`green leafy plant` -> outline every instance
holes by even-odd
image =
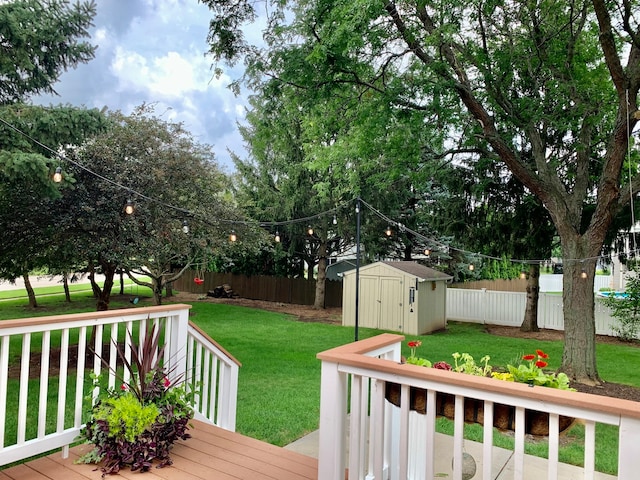
[[[421,344],[420,340],[407,342],[412,354],[406,359],[406,363],[441,369],[472,375],[489,377],[505,381],[511,381],[565,390],[575,390],[570,387],[568,375],[561,373],[546,372],[542,369],[548,366],[548,355],[543,351],[538,349],[535,354],[527,354],[522,356],[523,363],[516,365],[506,365],[506,371],[495,370],[489,363],[490,357],[486,355],[481,358],[478,364],[470,353],[462,353],[456,352],[452,354],[454,360],[453,366],[443,361],[433,363],[416,355],[416,350]]]
[[[492,374],[493,377],[503,380],[510,380],[522,383],[566,390],[572,390],[569,385],[569,380],[566,374],[562,373],[545,372],[543,369],[548,366],[548,355],[543,351],[538,349],[535,354],[526,354],[521,358],[527,363],[522,363],[516,366],[511,365],[507,365],[508,375],[504,373],[500,374]]]
[[[78,460],[84,463],[102,463],[101,468],[104,474],[116,473],[127,465],[133,470],[148,471],[155,460],[160,468],[172,463],[169,452],[174,442],[179,439],[185,440],[189,438],[188,423],[193,416],[192,402],[193,396],[177,378],[172,385],[169,379],[171,372],[166,372],[161,362],[165,348],[159,346],[159,334],[154,325],[147,333],[141,346],[136,346],[132,340],[132,335],[128,331],[128,338],[131,343],[131,361],[128,361],[120,346],[116,344],[119,359],[129,374],[130,381],[123,381],[119,390],[107,389],[90,411],[90,418],[81,434],[87,441],[94,444],[94,449]],[[99,378],[94,378],[94,382],[99,382]]]

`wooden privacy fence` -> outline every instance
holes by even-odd
[[[215,288],[224,284],[229,284],[235,294],[242,298],[302,305],[314,305],[316,281],[305,279],[255,275],[251,276],[223,273],[206,272],[202,274],[189,269],[185,274],[173,283],[173,288],[180,291],[205,295]],[[342,307],[342,281],[327,281],[325,285],[325,308]],[[203,275],[201,284],[194,283],[194,278],[198,275]]]

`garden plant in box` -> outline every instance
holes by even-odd
[[[128,331],[128,338],[131,343],[131,361],[129,362],[121,348],[117,346],[118,356],[128,374],[129,381],[123,381],[118,389],[106,389],[92,408],[82,436],[95,447],[80,459],[81,463],[99,463],[103,474],[116,473],[123,467],[130,467],[132,471],[148,471],[155,460],[159,468],[172,463],[169,452],[174,442],[179,439],[185,440],[191,436],[187,433],[189,421],[193,418],[192,393],[177,379],[170,380],[172,372],[166,371],[162,363],[164,348],[159,346],[159,333],[154,325],[147,333],[142,344],[137,347],[132,341],[132,336]]]
[[[547,365],[548,355],[541,350],[536,350],[536,354],[526,354],[522,356],[522,361],[515,365],[507,365],[505,369],[495,369],[489,364],[490,356],[483,356],[478,364],[469,353],[452,353],[453,360],[452,364],[442,361],[435,362],[416,356],[416,350],[422,344],[418,339],[408,342],[410,354],[403,363],[473,375],[495,378],[499,380],[523,383],[533,386],[542,386],[565,390],[574,390],[569,385],[569,378],[563,373],[547,372],[543,370]],[[526,410],[525,415],[525,432],[535,435],[548,435],[548,413]],[[505,430],[512,430],[514,426],[514,407],[495,403],[494,408],[494,427]],[[464,421],[483,424],[484,420],[484,406],[482,401],[471,398],[464,398]],[[453,419],[455,406],[455,395],[438,392],[436,398],[436,414]],[[426,413],[427,402],[426,390],[411,386],[410,408],[419,413]],[[388,400],[396,406],[400,406],[401,394],[399,384],[387,383],[385,394]],[[573,423],[573,418],[560,416],[560,428],[562,432]]]

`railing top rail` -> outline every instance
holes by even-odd
[[[111,310],[62,315],[48,316],[6,320],[0,322],[0,334],[5,329],[20,327],[31,327],[40,325],[81,322],[90,320],[123,317],[134,315],[147,314],[153,316],[160,315],[180,310],[190,309],[192,305],[182,304],[172,304],[170,305],[165,305]]]
[[[640,419],[640,403],[632,401],[610,397],[604,402],[602,396],[543,387],[533,388],[523,383],[511,382],[408,364],[399,364],[395,362],[374,357],[366,356],[366,353],[391,344],[395,337],[396,342],[404,340],[403,335],[384,334],[368,339],[338,347],[322,352],[317,355],[320,360],[388,374],[432,381],[472,389],[531,399],[611,414],[620,415]]]
[[[240,361],[239,361],[217,342],[210,337],[210,336],[194,323],[190,321],[189,324],[190,329],[194,330],[197,334],[205,339],[212,344],[224,354],[231,362],[235,363],[239,367],[243,366]]]

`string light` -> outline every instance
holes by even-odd
[[[188,234],[190,230],[189,227],[188,223],[185,219],[184,221],[183,219],[182,228],[183,233]]]
[[[336,214],[335,216],[334,214],[333,219],[332,221],[333,225],[337,225],[338,221],[337,220]]]
[[[280,235],[278,231],[276,231],[274,240],[275,240],[276,243],[280,243],[281,241]]]
[[[580,277],[583,279],[586,279],[587,277],[587,273],[584,267],[583,267],[581,271]]]
[[[125,206],[125,212],[128,216],[129,215],[133,214],[134,210],[134,206],[133,202],[129,199],[128,199]]]
[[[309,236],[313,236],[314,232],[314,229],[310,226],[308,226],[308,228],[307,232]]]
[[[475,268],[473,264],[469,264],[468,268],[470,272],[471,271],[474,271]]]
[[[62,170],[60,166],[58,166],[55,170],[55,172],[53,176],[53,181],[56,183],[60,183],[62,180]]]
[[[385,234],[389,237],[391,236],[393,232],[392,231],[390,226],[388,226],[385,232]]]
[[[430,254],[431,252],[429,248],[426,248],[424,251],[424,253],[426,256],[430,256]]]
[[[232,242],[236,242],[237,240],[237,236],[234,230],[232,230],[230,236],[229,235],[229,240]]]
[[[523,269],[520,273],[520,274],[519,278],[522,279],[526,279],[526,274],[524,270]]]
[[[96,177],[121,189],[125,189],[139,197],[193,217],[198,217],[194,213],[186,209],[175,206],[145,195],[99,174],[91,170],[85,166],[66,157],[22,131],[4,119],[0,118],[0,122],[49,152],[59,159],[70,163]],[[259,222],[260,226],[292,225],[323,217],[329,214],[334,214],[334,224],[338,223],[334,212],[338,211],[356,199],[352,199],[332,209],[308,217],[278,222]],[[438,244],[437,240],[425,236],[398,223],[400,231],[406,231],[417,238],[429,241]],[[579,262],[611,258],[611,255],[600,255],[592,257],[578,259],[568,258],[562,260],[566,263]],[[217,219],[216,223],[223,223],[239,225],[254,225],[251,221]],[[365,201],[360,199],[362,203],[378,216],[391,224],[394,222]],[[509,259],[510,263],[531,264],[539,264],[546,260]],[[57,167],[53,177],[54,181],[62,180],[62,167]],[[125,210],[127,214],[132,214],[134,210],[134,204],[128,199]],[[501,261],[502,257],[480,254],[475,254],[482,258]],[[473,253],[461,249],[440,245],[462,253]],[[586,270],[580,274],[583,279],[587,277]],[[359,205],[356,201],[356,213],[359,213]],[[390,226],[387,230],[389,237],[392,233]],[[201,221],[209,223],[206,219],[200,218]]]

